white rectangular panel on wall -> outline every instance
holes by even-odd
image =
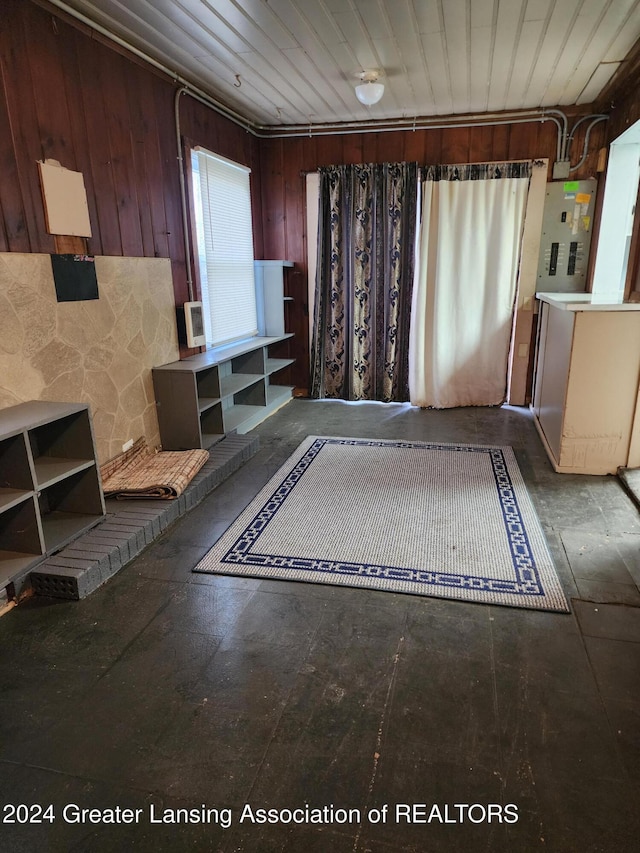
[[[66,169],[56,160],[38,161],[48,233],[57,235],[87,237],[92,236],[84,179],[82,173]]]

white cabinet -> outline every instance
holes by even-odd
[[[537,294],[540,299],[540,316],[532,408],[538,430],[555,470],[565,473],[603,474],[616,472],[619,467],[633,466],[632,439],[637,428],[640,373],[640,305],[599,305],[592,303],[590,294]]]

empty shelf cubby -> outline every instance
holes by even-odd
[[[96,459],[90,416],[87,405],[32,401],[0,411],[0,588],[24,576],[39,562],[101,520],[105,513],[104,501]]]

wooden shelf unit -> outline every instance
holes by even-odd
[[[246,433],[287,402],[292,396],[293,387],[273,384],[272,376],[293,363],[295,359],[275,359],[269,357],[269,347],[294,336],[291,333],[273,336],[258,336],[236,344],[215,348],[183,360],[152,368],[162,446],[164,450],[181,450],[195,448],[208,448],[231,432]]]
[[[38,563],[99,522],[105,516],[105,506],[95,452],[91,421],[87,405],[33,401],[0,410],[0,589],[22,577]]]

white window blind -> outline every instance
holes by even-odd
[[[215,346],[255,336],[257,332],[252,223],[250,189],[250,169],[196,147],[192,153],[192,159],[202,295],[207,341]]]

